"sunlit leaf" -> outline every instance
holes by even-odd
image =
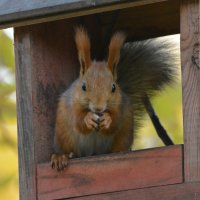
[[[13,41],[2,31],[0,31],[0,66],[5,66],[9,68],[14,72],[14,58]]]

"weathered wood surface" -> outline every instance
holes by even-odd
[[[149,38],[180,33],[180,4],[179,0],[168,0],[168,1],[151,4],[143,6],[133,7],[117,11],[116,20],[113,30],[114,33],[117,30],[123,30],[127,35],[129,41],[134,41]],[[100,26],[102,27],[103,33],[111,26],[113,25],[112,20],[115,12],[107,12],[98,15],[100,19]]]
[[[16,83],[17,87],[16,91],[17,97],[17,112],[18,118],[17,122],[18,128],[18,146],[19,168],[19,181],[21,190],[20,193],[20,198],[25,200],[25,199],[36,200],[36,181],[35,177],[36,173],[36,164],[34,150],[35,152],[34,140],[35,138],[33,132],[33,128],[32,123],[33,119],[32,104],[32,91],[31,80],[32,82],[31,72],[32,70],[30,66],[31,57],[30,53],[31,49],[30,45],[29,35],[26,36],[24,31],[20,30],[22,32],[15,37],[15,46],[16,68]]]
[[[199,17],[200,13],[199,6],[199,0],[182,0],[181,5],[181,53],[182,73],[183,95],[183,103],[184,125],[185,148],[184,155],[184,166],[185,182],[191,182],[200,181],[200,53],[199,55],[200,49],[200,26]]]
[[[78,64],[76,56],[76,50],[73,39],[74,34],[73,29],[74,21],[69,20],[56,23],[47,23],[44,25],[36,25],[15,29],[15,42],[16,64],[17,73],[16,77],[17,81],[17,100],[18,122],[19,168],[20,176],[20,198],[25,200],[30,199],[36,199],[36,164],[40,162],[44,162],[49,160],[53,151],[53,139],[56,107],[59,94],[78,76]]]
[[[143,5],[152,4],[163,2],[168,2],[172,9],[176,1],[177,3],[179,0],[168,1],[166,0],[136,0],[132,1],[128,0],[92,0],[94,1],[88,0],[53,0],[55,1],[36,0],[32,1],[28,0],[20,0],[20,4],[18,0],[0,0],[0,28],[4,28],[14,26],[22,26],[35,23],[39,23],[49,21],[86,15],[121,9],[132,7],[143,6]],[[170,24],[173,26],[174,21]]]
[[[39,164],[37,168],[37,181],[38,199],[56,199],[65,198],[110,192],[125,190],[171,184],[180,183],[183,181],[182,172],[182,146],[171,146],[164,148],[159,148],[150,150],[135,152],[124,154],[117,154],[73,160],[71,160],[69,165],[64,172],[58,172],[51,169],[50,163],[46,164]]]
[[[72,198],[70,199],[77,200],[127,200],[199,200],[200,198],[200,183],[187,184],[183,183],[184,184],[177,184],[173,185],[163,186],[148,188],[134,190],[122,191],[111,193],[102,194],[83,197]]]

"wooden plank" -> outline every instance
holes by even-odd
[[[79,65],[77,59],[77,54],[74,42],[74,31],[73,26],[76,20],[67,20],[69,21],[64,21],[42,24],[30,26],[26,31],[30,34],[31,50],[30,52],[31,56],[31,63],[30,67],[32,68],[32,107],[34,116],[33,121],[35,138],[33,142],[35,143],[35,153],[37,156],[37,163],[48,161],[53,150],[54,124],[55,126],[56,109],[59,96],[77,77],[79,73]]]
[[[17,87],[16,91],[17,97],[17,113],[18,117],[17,121],[18,129],[18,145],[19,171],[20,177],[19,175],[20,195],[20,199],[25,199],[36,200],[36,182],[35,178],[36,176],[34,146],[34,134],[32,134],[33,130],[32,123],[33,119],[32,110],[32,96],[31,79],[32,81],[31,72],[31,67],[29,67],[31,59],[30,53],[31,49],[30,39],[28,34],[24,35],[25,34],[22,29],[19,35],[16,30],[15,37],[15,46],[16,68],[16,83]]]
[[[156,3],[166,1],[168,0],[136,0],[132,1],[128,0],[92,0],[94,1],[88,0],[62,0],[46,1],[36,0],[32,1],[28,0],[21,0],[19,5],[18,0],[4,0],[0,2],[0,28],[4,28],[12,26],[22,26],[30,24],[49,21],[86,15],[91,14],[120,9]]]
[[[200,198],[200,183],[195,183],[197,184],[192,183],[194,184],[179,184],[164,186],[155,187],[151,188],[140,189],[134,190],[122,191],[111,193],[101,194],[97,195],[93,195],[84,197],[72,198],[70,199],[77,200],[127,200],[133,199],[140,200],[189,200],[199,200]]]
[[[127,41],[134,41],[138,40],[167,35],[176,34],[180,33],[180,0],[168,0],[168,1],[156,3],[157,4],[150,4],[143,6],[133,7],[125,9],[118,11],[117,16],[116,22],[113,28],[113,32],[119,30],[123,30],[128,36]],[[110,26],[113,26],[112,22],[116,12],[107,12],[98,15],[100,19],[101,23],[100,22],[104,34]]]
[[[144,39],[172,34],[176,34],[180,32],[180,4],[179,0],[170,0],[154,3],[148,4],[144,6],[134,6],[124,9],[117,10],[106,12],[90,15],[85,16],[80,18],[81,20],[90,16],[99,19],[95,22],[101,27],[103,36],[107,33],[107,30],[110,30],[112,26],[112,32],[115,32],[117,30],[123,30],[128,36],[127,40],[132,41]],[[27,23],[23,21],[22,26],[33,22],[27,22]],[[44,18],[39,18],[40,22],[46,21],[42,19]],[[114,27],[113,25],[113,18],[116,20]],[[61,18],[57,17],[56,20]]]
[[[185,181],[188,182],[200,181],[200,87],[199,89],[200,83],[200,35],[199,28],[200,30],[199,17],[199,0],[182,0],[181,5],[181,56],[182,70],[183,104],[184,124],[185,146],[184,156],[185,176]]]
[[[79,71],[75,45],[73,39],[74,32],[73,29],[74,19],[57,23],[47,23],[44,25],[36,25],[23,28],[15,28],[15,45],[17,74],[17,96],[18,118],[19,171],[20,173],[20,199],[36,199],[36,164],[39,162],[49,161],[51,154],[53,151],[53,140],[56,106],[59,95],[78,75]]]
[[[38,199],[56,199],[65,198],[110,192],[124,190],[163,185],[179,183],[183,182],[182,175],[182,146],[169,146],[171,147],[160,148],[130,153],[114,154],[96,157],[87,158],[71,160],[70,164],[64,172],[59,172],[52,170],[49,163],[45,164],[39,164],[37,168],[37,175]]]

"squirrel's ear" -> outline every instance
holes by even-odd
[[[115,33],[111,39],[111,41],[109,47],[108,64],[108,66],[113,74],[113,75],[115,79],[117,78],[116,75],[117,77],[116,71],[116,67],[119,61],[120,57],[120,51],[124,43],[125,39],[125,34],[121,33],[123,32],[118,32],[116,33]]]
[[[80,75],[83,75],[89,67],[91,64],[90,47],[90,40],[88,35],[86,31],[83,27],[77,27],[75,30],[75,40],[78,51],[79,60],[81,67],[80,71]]]

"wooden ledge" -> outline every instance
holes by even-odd
[[[117,200],[115,199],[122,200],[172,200],[199,200],[200,198],[200,192],[199,187],[200,189],[200,183],[184,183],[182,184],[178,184],[163,186],[154,187],[135,190],[121,191],[117,192],[94,195],[82,197],[76,197],[72,199],[74,200]]]
[[[21,0],[20,3],[16,0],[5,0],[1,3],[0,1],[0,28],[5,28],[13,26],[21,26],[56,20],[81,16],[109,11],[126,8],[146,5],[151,4],[162,2],[167,2],[167,0],[133,0],[135,1],[124,0],[66,0],[43,1],[39,0],[31,1],[27,2],[26,0]]]
[[[71,160],[69,166],[62,172],[57,172],[52,170],[49,163],[43,164],[38,164],[37,169],[37,181],[38,199],[56,199],[74,197],[96,194],[141,188],[164,185],[174,184],[183,182],[183,171],[182,167],[183,163],[182,156],[183,158],[182,145],[176,145],[167,147],[151,149],[127,153],[111,154],[103,156],[75,159]]]

